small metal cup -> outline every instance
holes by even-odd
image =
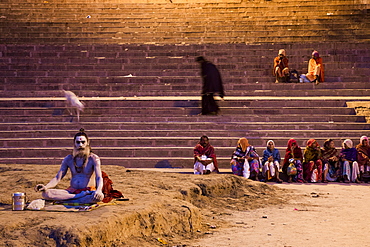
[[[12,194],[12,210],[15,211],[19,211],[24,210],[25,206],[26,197],[25,193],[19,192],[17,192]]]

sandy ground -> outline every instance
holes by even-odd
[[[293,194],[304,195],[297,200],[292,200],[288,204],[277,206],[271,206],[260,209],[245,211],[235,212],[223,218],[232,224],[231,228],[215,230],[211,236],[195,243],[198,246],[206,247],[215,246],[269,246],[273,247],[282,246],[290,246],[294,247],[303,246],[309,247],[334,246],[370,246],[369,222],[370,212],[369,208],[370,202],[369,195],[370,189],[367,184],[357,185],[347,185],[335,183],[329,184],[301,184],[275,184],[274,186],[287,189],[292,189]]]
[[[336,246],[340,245],[369,246],[370,238],[368,233],[369,203],[369,186],[365,184],[358,185],[350,184],[268,184],[256,182],[232,175],[228,173],[197,176],[186,170],[168,169],[130,169],[114,166],[103,166],[103,170],[107,172],[114,183],[114,189],[118,189],[130,200],[99,208],[90,212],[81,212],[11,211],[11,193],[19,191],[27,193],[28,201],[40,198],[40,194],[34,192],[33,187],[39,183],[47,183],[55,174],[60,166],[0,165],[0,246],[170,246],[174,247],[243,246]],[[68,175],[58,187],[63,188],[68,187]]]

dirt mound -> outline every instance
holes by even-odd
[[[270,205],[282,203],[287,197],[287,193],[282,189],[228,174],[214,174],[203,176],[196,176],[192,174],[169,173],[134,170],[128,170],[122,167],[112,166],[103,166],[103,170],[109,175],[113,182],[114,189],[120,190],[130,201],[117,202],[117,205],[105,206],[89,212],[79,212],[11,211],[11,194],[18,191],[27,193],[27,201],[38,199],[42,196],[32,190],[37,183],[47,183],[56,173],[60,166],[4,165],[0,165],[1,182],[0,193],[0,205],[1,217],[0,240],[1,246],[151,246],[162,245],[164,241],[175,245],[187,242],[191,239],[203,236],[214,228],[223,226],[224,222],[219,219],[220,215],[227,213],[231,210],[248,210]],[[69,181],[68,174],[58,186],[58,188],[67,188]]]

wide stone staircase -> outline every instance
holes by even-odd
[[[360,136],[369,134],[370,127],[365,116],[356,115],[355,109],[347,106],[349,102],[369,102],[370,80],[369,22],[368,5],[362,1],[327,1],[324,7],[313,1],[228,1],[168,2],[138,3],[134,1],[77,1],[48,1],[36,2],[16,0],[0,2],[0,116],[1,163],[59,164],[64,156],[71,152],[73,135],[82,127],[90,136],[93,150],[101,157],[103,164],[122,165],[128,167],[192,167],[192,151],[200,136],[208,135],[216,150],[220,167],[228,169],[230,157],[239,137],[247,137],[261,155],[268,139],[273,139],[283,155],[288,138],[296,138],[302,147],[309,138],[316,138],[321,145],[326,138],[333,138],[339,149],[342,138],[351,138],[356,144]],[[317,49],[325,62],[326,82],[318,85],[303,83],[275,84],[272,75],[272,61],[280,48],[286,49],[291,68],[306,74],[311,51]],[[217,65],[223,77],[226,96],[224,101],[219,101],[222,110],[218,116],[199,116],[201,81],[198,66],[193,59],[200,54]],[[75,92],[86,105],[79,122],[66,111],[62,89]]]

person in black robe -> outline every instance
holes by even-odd
[[[217,115],[219,111],[219,107],[214,99],[214,95],[219,95],[222,99],[224,96],[224,91],[221,76],[218,70],[215,65],[205,59],[205,58],[201,56],[196,58],[196,62],[198,62],[201,66],[201,74],[203,81],[203,85],[201,95],[202,93],[202,115]]]

